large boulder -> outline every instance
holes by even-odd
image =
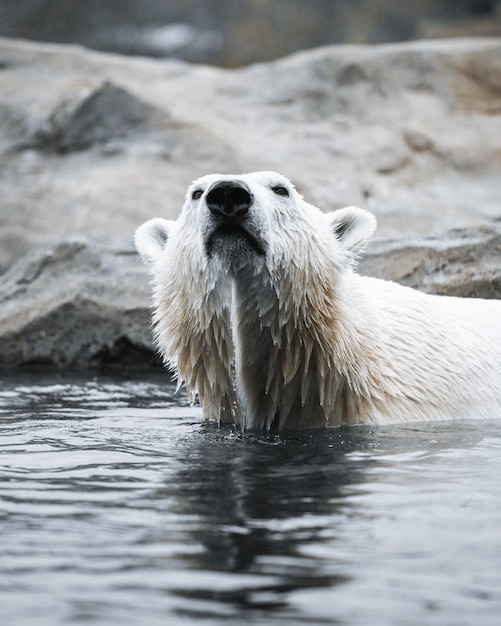
[[[0,366],[11,367],[18,365],[47,365],[84,367],[117,365],[139,367],[160,364],[152,346],[149,305],[150,291],[146,273],[134,250],[109,250],[94,244],[75,241],[60,244],[44,252],[30,253],[15,263],[0,279]]]

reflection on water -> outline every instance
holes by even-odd
[[[244,435],[237,430],[202,423],[200,410],[189,406],[160,375],[142,377],[78,377],[52,373],[3,376],[0,385],[0,624],[54,626],[73,624],[132,625],[164,625],[345,624],[350,626],[500,624],[501,600],[501,423],[493,421],[429,424],[372,429],[358,428],[268,436]]]

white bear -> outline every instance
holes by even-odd
[[[259,172],[242,175],[208,175],[192,183],[177,222],[154,218],[136,229],[136,247],[154,275],[154,324],[156,340],[167,366],[174,367],[192,399],[198,395],[206,418],[234,423],[246,429],[309,428],[357,424],[373,424],[476,417],[501,417],[501,301],[428,295],[391,282],[360,276],[355,271],[355,261],[377,228],[374,215],[352,206],[326,214],[305,201],[288,179],[274,172]]]

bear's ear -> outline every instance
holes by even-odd
[[[328,216],[329,222],[333,233],[344,249],[347,252],[354,258],[358,257],[366,247],[375,232],[377,224],[375,216],[371,213],[365,210],[352,206],[332,212]]]
[[[161,218],[153,218],[138,227],[135,233],[135,245],[138,252],[143,260],[147,265],[152,266],[160,257],[163,251],[169,235],[170,230],[174,222]]]

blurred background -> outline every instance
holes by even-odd
[[[268,61],[298,50],[328,44],[355,43],[359,44],[403,41],[412,39],[472,36],[501,36],[501,0],[417,0],[410,2],[395,0],[233,0],[37,0],[0,0],[0,35],[48,42],[73,43],[104,51],[164,58],[178,58],[196,63],[207,63],[227,67],[236,67],[260,61]]]

